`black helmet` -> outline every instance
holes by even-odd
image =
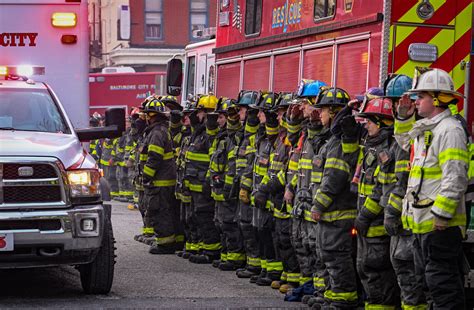
[[[252,105],[250,105],[251,108],[265,110],[272,110],[276,107],[278,99],[278,94],[273,92],[260,92],[258,99],[256,104]]]
[[[255,105],[259,95],[259,92],[255,91],[245,90],[241,90],[237,98],[237,100],[236,104],[240,106],[245,106]]]
[[[175,96],[168,95],[166,96],[162,96],[160,100],[168,107],[171,109],[169,110],[177,110],[182,111],[183,109],[183,108]]]
[[[227,98],[225,97],[221,97],[218,101],[215,110],[215,112],[220,113],[227,113],[227,110],[231,107],[236,107],[236,104],[234,99]]]
[[[277,107],[276,105],[275,109],[285,108],[289,107],[292,103],[293,97],[294,97],[292,92],[281,92],[279,95],[277,102]]]
[[[144,111],[146,113],[158,113],[164,115],[165,115],[167,111],[165,106],[164,103],[157,99],[151,99],[146,105]]]
[[[318,96],[318,98],[315,107],[319,108],[325,106],[336,106],[345,107],[348,103],[350,101],[350,97],[348,93],[344,90],[339,88],[330,87],[332,88],[326,88],[322,89]]]

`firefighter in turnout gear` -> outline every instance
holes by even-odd
[[[384,182],[382,185],[382,195],[379,205],[384,208],[384,225],[387,232],[391,237],[390,254],[391,262],[398,281],[400,289],[402,307],[420,309],[427,309],[426,300],[422,284],[416,278],[413,253],[413,235],[411,231],[407,229],[403,229],[401,218],[402,210],[402,201],[406,191],[409,172],[409,163],[410,153],[404,150],[394,141],[387,152],[381,153],[378,159],[382,161],[381,170],[387,175],[394,175],[396,179],[390,178],[391,182]],[[386,80],[385,91],[385,100],[390,100],[392,104],[392,113],[397,119],[397,112],[398,102],[404,93],[405,93],[412,87],[412,79],[405,75],[396,75]],[[401,128],[395,127],[395,134]]]
[[[247,262],[245,267],[236,271],[238,278],[250,278],[261,273],[261,263],[259,253],[257,234],[256,229],[252,226],[253,210],[250,203],[250,194],[252,186],[252,169],[250,163],[252,163],[255,155],[255,141],[259,128],[258,109],[254,107],[259,93],[251,91],[241,91],[238,97],[237,103],[239,106],[239,113],[241,117],[241,121],[245,122],[243,139],[239,144],[237,149],[236,168],[236,173],[234,177],[234,185],[231,192],[238,192],[239,198],[239,206],[238,217],[239,225],[243,240]],[[243,113],[246,112],[245,119]]]
[[[101,140],[99,139],[95,139],[90,141],[89,148],[89,152],[94,159],[100,164],[99,159],[100,161],[101,151]],[[100,114],[96,112],[90,117],[89,122],[89,126],[92,127],[98,127],[100,126],[101,118]]]
[[[252,224],[257,231],[259,249],[259,253],[262,269],[260,275],[251,277],[250,281],[259,285],[271,285],[272,280],[279,280],[283,269],[281,262],[277,262],[272,233],[274,226],[274,221],[272,212],[273,208],[271,201],[267,200],[263,203],[256,202],[254,199],[255,195],[260,189],[262,185],[268,182],[268,170],[271,164],[272,159],[270,156],[275,148],[279,132],[278,114],[274,110],[278,97],[276,93],[261,93],[257,106],[254,106],[259,109],[258,117],[260,121],[260,127],[265,129],[261,134],[257,136],[255,144],[255,157],[253,163],[248,163],[252,170],[252,195],[251,203],[254,208],[253,215]]]
[[[174,188],[176,181],[176,168],[171,138],[168,131],[168,113],[163,102],[155,99],[147,103],[144,111],[147,116],[147,121],[149,125],[146,130],[147,134],[141,155],[146,156],[146,162],[143,169],[143,184],[145,188],[145,198],[147,206],[145,218],[148,227],[153,227],[155,237],[155,241],[150,248],[150,254],[170,254],[175,252],[177,243],[176,236],[176,217],[174,198]]]
[[[112,198],[115,198],[119,196],[117,179],[116,178],[116,166],[114,162],[114,159],[116,155],[115,147],[117,143],[118,139],[117,138],[113,139],[107,139],[104,139],[102,147],[102,154],[100,158],[100,163],[104,171],[104,176],[109,184]]]
[[[395,274],[390,263],[390,239],[383,225],[385,202],[381,199],[383,195],[383,185],[388,184],[394,184],[396,180],[395,172],[386,165],[389,161],[389,154],[392,144],[396,142],[393,137],[393,123],[392,106],[390,100],[378,97],[373,99],[365,99],[361,111],[358,116],[366,119],[365,128],[368,134],[361,140],[360,163],[356,172],[358,180],[358,214],[354,224],[357,231],[357,270],[366,294],[366,307],[395,307],[399,301],[399,290]],[[344,130],[345,135],[356,132],[356,130],[352,130],[346,133]],[[356,124],[354,119],[351,124]]]
[[[317,241],[319,245],[319,256],[328,273],[328,278],[324,295],[325,302],[335,308],[350,308],[355,306],[358,300],[356,276],[351,255],[353,242],[351,232],[357,212],[356,207],[357,195],[350,190],[350,181],[354,172],[357,161],[358,149],[356,140],[354,150],[343,149],[342,142],[342,126],[346,117],[353,111],[346,107],[350,97],[345,91],[339,88],[329,88],[322,91],[319,96],[316,107],[321,108],[321,121],[324,126],[331,126],[332,135],[324,148],[326,153],[324,159],[316,159],[315,164],[319,167],[324,167],[321,183],[315,194],[311,211],[312,219],[319,223]]]
[[[196,111],[190,114],[190,118],[193,129],[188,149],[185,156],[186,160],[185,184],[189,189],[191,193],[191,202],[193,215],[196,221],[198,233],[200,238],[200,250],[199,254],[194,254],[189,258],[190,262],[202,264],[212,263],[212,261],[219,258],[221,246],[219,233],[216,228],[214,221],[215,207],[213,198],[211,196],[211,188],[207,177],[210,160],[210,149],[214,139],[219,130],[217,121],[214,117],[208,118],[206,113],[214,111],[218,100],[214,95],[204,95],[199,98],[197,102]]]
[[[186,163],[185,156],[190,144],[191,133],[192,131],[189,115],[195,110],[194,102],[188,101],[183,111],[183,129],[181,132],[181,142],[179,146],[176,150],[177,156],[176,160],[177,170],[177,182],[175,192],[176,197],[180,202],[180,218],[181,224],[184,230],[185,238],[185,245],[183,250],[176,253],[179,257],[187,259],[193,254],[197,254],[199,250],[199,236],[197,230],[197,225],[192,213],[191,204],[191,194],[189,190],[185,185],[185,177]],[[170,117],[173,118],[173,113]]]
[[[222,270],[235,270],[245,266],[245,254],[242,240],[237,221],[237,210],[238,204],[237,195],[230,195],[234,180],[236,159],[235,150],[242,139],[243,132],[237,107],[234,100],[221,98],[217,105],[215,113],[218,113],[218,124],[221,129],[213,143],[210,165],[210,179],[212,196],[216,202],[216,224],[221,234],[221,242],[222,246],[220,259],[215,266]]]
[[[127,140],[124,159],[127,169],[127,176],[128,188],[132,195],[130,203],[127,209],[134,210],[138,210],[138,194],[133,183],[135,179],[136,175],[135,163],[136,165],[135,156],[137,143],[143,133],[146,123],[143,116],[141,119],[140,114],[140,110],[137,106],[131,110],[130,117],[130,133]]]
[[[466,220],[465,199],[464,195],[468,182],[469,159],[466,134],[461,124],[451,113],[449,105],[457,102],[453,81],[448,73],[440,69],[419,69],[415,74],[413,92],[418,96],[414,105],[407,95],[403,96],[398,106],[398,118],[395,124],[397,141],[403,149],[410,152],[411,165],[406,194],[403,201],[402,220],[404,228],[410,229],[414,235],[413,247],[415,258],[415,267],[417,275],[422,275],[431,296],[434,309],[465,309],[462,267],[462,240],[465,233]],[[415,120],[415,110],[424,119]]]

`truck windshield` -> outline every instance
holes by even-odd
[[[10,130],[33,131],[43,132],[66,133],[70,133],[65,121],[58,107],[55,103],[47,90],[33,89],[0,89],[0,130]]]

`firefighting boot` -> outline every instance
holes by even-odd
[[[134,238],[135,241],[142,242],[140,240],[145,236],[142,234],[137,234],[139,235],[135,235]]]
[[[142,242],[146,244],[151,246],[156,240],[156,236],[154,235],[146,235],[148,236],[144,237]]]
[[[243,266],[245,266],[245,261],[228,261],[221,263],[218,267],[220,270],[225,271],[233,271],[238,270]]]
[[[280,286],[279,291],[280,293],[284,294],[288,293],[288,292],[296,287],[297,286],[291,283],[285,283]]]
[[[317,310],[319,306],[321,308],[325,303],[325,301],[323,297],[318,295],[319,296],[310,296],[310,297],[307,302],[307,305],[312,308],[314,306],[315,306]]]
[[[250,278],[253,276],[258,276],[261,270],[261,269],[256,267],[252,268],[253,267],[249,267],[235,271],[238,278]]]
[[[267,277],[267,273],[266,269],[261,269],[261,270],[260,274],[252,276],[250,278],[249,282],[252,283],[257,283],[258,279]]]
[[[175,255],[179,256],[177,257],[182,257],[185,251],[183,250],[177,250],[179,251],[175,251]]]
[[[208,255],[200,254],[195,254],[197,255],[192,255],[189,260],[190,260],[190,262],[197,264],[211,264],[213,260],[213,257]]]
[[[217,268],[218,268],[221,263],[221,260],[219,259],[215,259],[217,260],[213,260],[212,263],[212,267]]]
[[[262,272],[255,283],[260,286],[270,286],[272,282],[272,280],[269,276],[268,273],[265,273],[264,277],[262,274]]]
[[[185,250],[182,256],[182,258],[186,259],[190,259],[191,256],[195,254],[197,254],[197,252],[193,250],[187,250],[186,252]]]
[[[168,244],[162,245],[154,244],[150,247],[149,252],[151,254],[174,254],[175,249],[173,244]]]

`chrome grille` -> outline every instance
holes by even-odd
[[[49,159],[41,158],[36,161],[32,158],[17,160],[19,159],[5,158],[0,157],[0,209],[10,209],[27,208],[29,209],[63,207],[66,205],[66,195],[64,189],[63,178],[56,159]]]

